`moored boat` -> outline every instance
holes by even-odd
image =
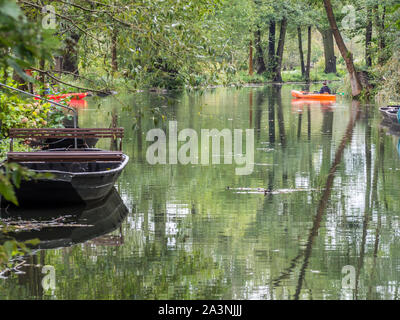
[[[400,108],[400,106],[389,106],[385,107],[380,107],[379,109],[382,115],[386,118],[396,123],[399,123],[398,113]]]
[[[396,136],[400,136],[400,125],[398,117],[398,113],[400,108],[400,106],[389,106],[385,107],[380,107],[379,109],[382,115],[383,115],[383,119],[380,125],[380,127],[384,129],[387,133],[388,134]]]
[[[122,153],[120,143],[120,151],[110,151],[92,148],[80,149],[52,149],[44,151],[26,152],[13,152],[11,142],[11,151],[7,153],[7,159],[5,163],[15,162],[37,173],[50,174],[52,178],[41,178],[34,180],[22,181],[20,187],[15,190],[19,205],[33,205],[46,203],[59,204],[70,204],[87,203],[104,198],[111,190],[129,160],[128,156]],[[63,137],[71,139],[84,138],[102,138],[106,137],[115,139],[123,137],[123,128],[92,129],[74,128],[62,128],[58,129],[10,129],[10,135],[11,139],[31,136],[42,138],[50,137],[59,138]],[[1,202],[2,206],[9,203],[2,198]]]
[[[20,187],[15,190],[19,204],[24,205],[32,205],[40,203],[55,204],[73,204],[86,203],[104,198],[111,190],[129,160],[128,156],[122,154],[120,159],[105,158],[101,161],[101,155],[104,155],[104,150],[85,149],[79,151],[79,160],[66,159],[78,153],[65,149],[56,149],[54,150],[36,152],[36,160],[30,156],[25,159],[18,159],[19,164],[27,168],[32,170],[36,173],[51,174],[52,178],[41,178],[36,180],[22,181]],[[98,153],[98,159],[92,162],[93,153]],[[55,162],[49,160],[49,156],[56,158]],[[84,159],[85,150],[88,154],[88,158]],[[41,153],[47,153],[40,159]]]

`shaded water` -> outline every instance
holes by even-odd
[[[128,215],[118,213],[118,219],[105,219],[93,235],[74,242],[71,235],[48,228],[40,236],[48,240],[67,239],[26,259],[29,265],[21,268],[24,274],[12,274],[6,279],[0,279],[0,299],[54,298],[61,299],[397,299],[400,276],[400,228],[398,216],[400,203],[396,187],[400,177],[400,159],[397,151],[398,137],[390,135],[380,125],[382,119],[376,106],[359,104],[340,98],[333,106],[314,104],[292,104],[290,90],[300,86],[267,86],[263,87],[235,89],[221,88],[200,93],[166,94],[141,93],[114,98],[88,100],[88,106],[79,108],[80,127],[108,127],[114,121],[125,128],[124,150],[131,158],[116,186],[122,200],[129,211]],[[236,165],[149,165],[146,159],[146,151],[151,142],[146,141],[147,131],[157,127],[167,131],[170,120],[177,120],[179,130],[191,128],[200,133],[202,129],[255,129],[255,165],[252,175],[239,176],[235,174]],[[56,290],[42,291],[42,265],[54,266],[56,274]],[[115,216],[115,204],[106,204],[91,212],[104,218],[107,212]],[[342,281],[349,270],[355,270],[354,288],[343,288]],[[109,147],[107,140],[97,146]],[[76,214],[82,216],[83,209]]]

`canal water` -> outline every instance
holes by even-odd
[[[382,118],[376,105],[353,102],[340,96],[335,104],[292,101],[291,89],[302,89],[301,84],[244,88],[220,88],[197,92],[171,93],[138,93],[105,98],[87,98],[88,104],[78,106],[80,127],[108,127],[114,124],[126,128],[123,149],[130,159],[113,192],[106,200],[91,207],[43,209],[42,220],[54,221],[61,214],[66,225],[49,226],[16,235],[21,239],[41,238],[38,249],[25,258],[25,266],[0,281],[0,299],[397,299],[399,294],[400,268],[400,199],[397,188],[400,180],[399,137],[390,134],[381,124]],[[169,161],[169,125],[176,122],[178,133],[184,129],[191,129],[198,134],[199,146],[203,129],[229,130],[232,136],[236,129],[254,129],[254,158],[251,172],[246,175],[237,175],[238,163],[225,164],[221,154],[220,163],[200,164]],[[146,141],[146,135],[156,127],[166,133],[167,149],[166,164],[150,164],[146,156],[153,141]],[[98,147],[110,148],[110,141],[100,141]],[[29,212],[19,215],[26,219],[39,212]],[[53,283],[46,278],[52,269]],[[246,143],[243,135],[243,151]]]

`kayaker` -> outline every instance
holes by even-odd
[[[325,80],[323,83],[323,87],[321,89],[319,93],[322,94],[326,93],[331,94],[331,90],[330,89],[327,85],[327,83]]]

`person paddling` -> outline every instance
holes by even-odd
[[[321,89],[319,93],[322,94],[326,93],[331,94],[331,90],[330,89],[327,85],[327,83],[325,80],[323,83],[323,87]]]

